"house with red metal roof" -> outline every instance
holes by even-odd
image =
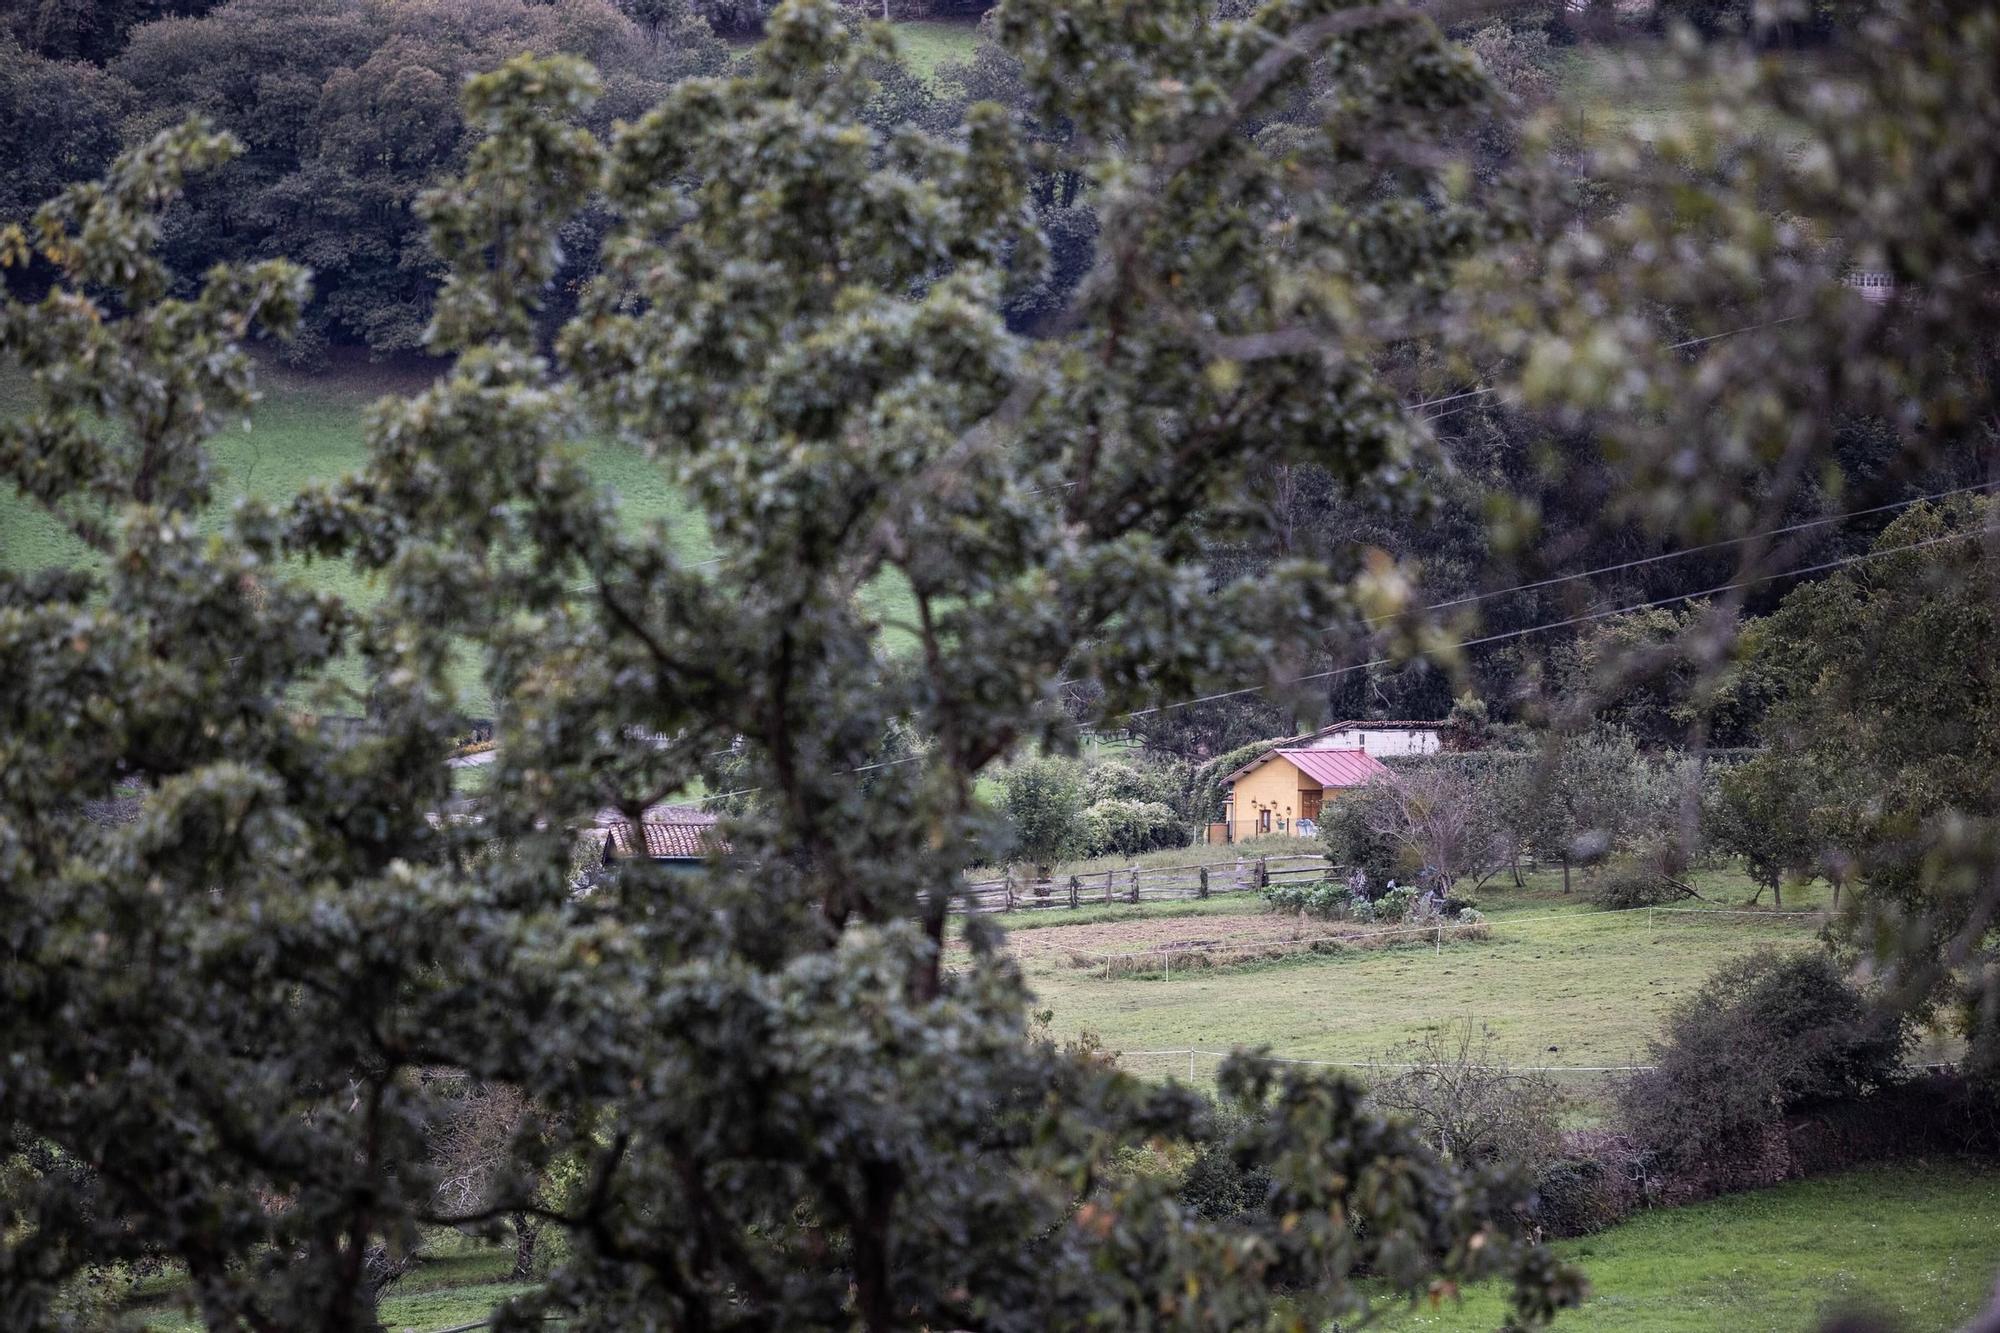
[[[1227,776],[1229,791],[1221,823],[1210,828],[1210,840],[1232,842],[1246,838],[1276,834],[1313,836],[1325,802],[1376,780],[1389,778],[1390,770],[1366,748],[1336,748],[1308,743],[1316,735],[1278,744]]]

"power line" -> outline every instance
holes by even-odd
[[[1986,491],[2000,485],[2000,481],[1988,481],[1802,522],[1782,527],[1603,566],[1589,570],[1557,576],[1457,598],[1426,606],[1425,611],[1438,611],[1510,594],[1631,569],[1742,544],[1760,538],[1776,537],[1963,494]],[[1393,617],[1377,617],[1366,623],[1377,623]]]
[[[1895,547],[1870,551],[1793,570],[1775,571],[1751,578],[1696,591],[1538,624],[1463,641],[1456,647],[1469,649],[1620,615],[1693,600],[1748,587],[1781,578],[1798,577],[1856,564],[1874,558],[1917,550],[1945,542],[1980,537],[1985,534],[1973,531],[1947,534]],[[1277,685],[1295,685],[1338,677],[1394,662],[1394,658],[1382,657],[1329,670],[1210,694],[1110,715],[1115,720],[1137,718],[1266,691]],[[926,757],[920,754],[862,765],[838,772],[835,776],[857,775],[919,761]],[[752,787],[712,794],[704,799],[722,799],[758,793],[762,787]]]
[[[1782,578],[1797,577],[1858,563],[1865,560],[1983,535],[1975,531],[1942,535],[1912,544],[1867,552],[1796,569],[1770,572],[1756,577],[1701,590],[1594,612],[1466,640],[1456,646],[1463,650],[1639,611],[1698,599]],[[1269,682],[1113,715],[1117,719],[1133,718],[1265,691],[1278,684],[1295,685],[1342,676],[1393,662],[1394,658],[1384,657],[1329,670],[1293,677],[1281,682]]]

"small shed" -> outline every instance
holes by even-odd
[[[692,869],[711,857],[727,854],[731,847],[717,832],[717,817],[694,806],[660,806],[647,808],[636,822],[614,808],[601,811],[596,821],[606,862],[641,857],[672,868]]]

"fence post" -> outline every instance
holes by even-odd
[[[1434,956],[1441,956],[1442,928],[1442,922],[1437,926],[1436,939],[1436,944],[1434,950]]]
[[[1260,855],[1256,863],[1255,889],[1261,891],[1269,886],[1269,869],[1267,857]]]
[[[1172,955],[1170,951],[1163,951],[1163,955],[1165,967],[1164,981],[1171,983],[1171,961]]]
[[[1189,1059],[1189,1065],[1188,1082],[1191,1087],[1195,1078],[1195,1052],[1191,1048],[1188,1053]]]
[[[1068,890],[1069,906],[1073,909],[1080,907],[1080,878],[1073,874],[1069,879]]]
[[[1208,867],[1204,865],[1199,868],[1198,898],[1207,899],[1210,895],[1210,887]]]
[[[1129,902],[1136,905],[1141,901],[1140,892],[1140,868],[1135,865],[1130,868]]]
[[[1107,868],[1105,872],[1105,895],[1104,900],[1107,905],[1113,903],[1113,883],[1114,869]]]
[[[1010,912],[1015,908],[1015,885],[1010,869],[1005,875],[1003,881],[1004,894],[1003,911]]]

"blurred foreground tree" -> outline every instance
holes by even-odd
[[[1022,980],[979,918],[946,968],[945,911],[989,827],[974,781],[1020,745],[1072,746],[1061,681],[1093,680],[1107,711],[1273,665],[1279,644],[1343,614],[1343,589],[1305,560],[1215,588],[1186,521],[1248,473],[1309,461],[1358,490],[1399,485],[1415,442],[1373,363],[1437,312],[1454,262],[1497,228],[1450,159],[1407,150],[1487,97],[1479,69],[1414,11],[1288,0],[1228,22],[1192,2],[1080,8],[1021,0],[1000,17],[1038,121],[1075,125],[1068,166],[1092,178],[1102,230],[1054,342],[1026,343],[1006,328],[1006,292],[1036,272],[1028,155],[1001,113],[976,107],[953,140],[869,119],[888,39],[811,0],[782,7],[744,73],[688,81],[605,144],[584,127],[599,84],[578,62],[521,58],[469,82],[466,174],[421,204],[448,275],[427,340],[456,364],[430,391],[374,410],[367,470],[273,508],[211,515],[206,437],[251,401],[244,335],[295,328],[305,291],[295,268],[215,269],[197,297],[176,300],[155,250],[185,174],[237,151],[198,125],[164,133],[6,242],[64,270],[59,291],[0,316],[0,348],[29,371],[28,410],[0,423],[4,475],[102,554],[90,569],[0,575],[0,1156],[59,1162],[0,1193],[0,1293],[10,1328],[59,1327],[64,1289],[95,1264],[170,1258],[211,1328],[375,1330],[377,1294],[433,1223],[563,1239],[551,1273],[500,1312],[498,1328],[676,1328],[1319,1328],[1383,1296],[1448,1298],[1462,1282],[1504,1276],[1518,1322],[1538,1325],[1579,1295],[1578,1279],[1521,1236],[1525,1183],[1494,1164],[1448,1162],[1341,1078],[1232,1060],[1220,1085],[1237,1114],[1218,1138],[1205,1100],[1036,1037]],[[630,814],[727,768],[748,810],[725,826],[733,850],[692,876],[627,862],[572,893],[577,827],[606,805]],[[716,558],[688,564],[666,531],[629,525],[577,462],[586,429],[635,440],[707,515]],[[1207,1142],[1270,1183],[1245,1213],[1197,1220],[1163,1178],[1117,1170],[1123,1154]],[[499,706],[500,755],[477,818],[448,803],[455,669],[470,647]],[[621,221],[552,365],[537,354],[567,222],[600,195]],[[454,1178],[436,1151],[451,1086],[510,1088],[524,1125]],[[1348,81],[1317,134],[1268,141],[1239,131],[1298,88],[1317,57]],[[286,562],[340,557],[373,576],[381,597],[365,609],[301,590]],[[302,709],[341,706],[326,669],[351,653],[366,666],[371,730],[325,727]],[[136,821],[95,825],[80,810],[136,782],[148,792]]]

